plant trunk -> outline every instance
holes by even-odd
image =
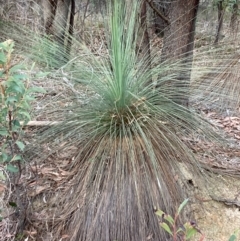
[[[170,22],[164,33],[164,37],[162,53],[162,57],[161,61],[163,62],[167,61],[172,63],[177,62],[180,64],[177,75],[174,85],[176,85],[176,93],[174,99],[174,101],[181,105],[188,106],[188,87],[190,80],[194,43],[195,25],[197,13],[199,2],[199,0],[178,0],[171,3],[169,7],[169,11],[168,18]]]

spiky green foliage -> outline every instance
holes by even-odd
[[[52,205],[60,207],[55,214],[54,227],[54,240],[60,240],[62,230],[69,234],[72,241],[83,240],[101,241],[112,240],[129,240],[134,241],[145,240],[150,237],[154,240],[167,240],[166,233],[162,231],[154,212],[155,206],[172,215],[177,205],[184,199],[184,175],[180,166],[183,164],[196,174],[200,174],[200,165],[187,145],[181,139],[194,133],[213,141],[217,136],[209,124],[190,109],[177,104],[176,99],[180,95],[189,95],[189,90],[186,84],[181,85],[183,89],[177,89],[176,84],[178,80],[178,69],[184,70],[180,63],[164,63],[149,69],[149,56],[143,55],[139,58],[136,48],[139,27],[136,23],[137,15],[139,10],[136,2],[125,6],[124,2],[115,1],[109,12],[108,33],[108,55],[104,58],[99,58],[86,49],[81,50],[86,52],[75,64],[74,75],[76,80],[91,91],[88,103],[80,107],[76,99],[72,99],[72,105],[65,109],[55,110],[55,114],[62,122],[39,134],[37,144],[49,144],[51,150],[56,151],[69,152],[69,158],[73,160],[67,169],[71,175],[71,184]]]
[[[167,240],[166,234],[160,227],[154,211],[155,207],[172,215],[176,208],[185,196],[184,189],[185,178],[181,167],[183,165],[196,175],[202,173],[200,165],[183,139],[196,135],[212,142],[217,141],[219,136],[215,133],[210,124],[191,109],[177,104],[176,99],[180,96],[189,95],[192,102],[198,97],[207,83],[190,83],[190,89],[187,81],[178,86],[178,71],[189,73],[189,67],[183,66],[184,60],[159,64],[153,55],[150,62],[149,56],[135,52],[140,29],[136,21],[139,9],[136,1],[127,5],[122,1],[116,0],[109,10],[109,20],[106,31],[107,45],[107,54],[103,57],[97,56],[79,43],[81,50],[69,72],[73,75],[75,81],[80,84],[80,88],[87,88],[90,92],[87,103],[81,107],[79,103],[79,96],[70,97],[72,105],[46,112],[62,122],[39,133],[37,139],[29,153],[34,153],[29,159],[36,156],[41,160],[46,160],[46,156],[59,152],[66,152],[71,162],[66,169],[70,174],[68,178],[69,183],[66,188],[56,192],[56,197],[49,201],[48,205],[50,213],[57,208],[52,220],[47,220],[48,225],[52,224],[54,236],[51,240],[60,240],[63,234],[68,233],[70,241],[85,240],[97,241],[128,240],[135,241],[151,239],[156,240]],[[50,153],[35,152],[38,145],[49,146]],[[48,63],[51,58],[47,49],[46,59]],[[51,50],[51,44],[46,41],[46,46]],[[29,53],[36,53],[31,48]],[[40,47],[40,54],[44,53]],[[150,69],[149,62],[153,65]]]

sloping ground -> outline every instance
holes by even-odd
[[[230,237],[236,230],[240,230],[240,179],[232,176],[240,173],[240,112],[236,113],[235,116],[221,116],[214,112],[209,112],[204,114],[213,124],[224,130],[229,141],[229,149],[223,150],[216,150],[216,157],[209,157],[208,154],[200,156],[202,162],[206,163],[207,166],[214,169],[222,170],[222,174],[229,174],[229,176],[223,175],[213,175],[207,187],[210,193],[206,193],[206,192],[201,184],[194,186],[193,203],[192,207],[200,230],[206,235],[206,241],[228,241]],[[239,234],[237,240],[240,240]],[[209,148],[214,148],[209,145]],[[200,147],[196,147],[197,150]]]
[[[228,241],[230,237],[234,232],[240,228],[240,180],[236,180],[236,178],[232,178],[228,177],[219,176],[212,179],[212,184],[208,187],[213,194],[214,192],[214,196],[209,196],[204,190],[200,188],[196,188],[193,197],[193,202],[192,206],[195,216],[198,227],[205,235],[205,241]],[[240,240],[239,234],[237,240]],[[199,241],[196,237],[195,241]]]
[[[200,181],[197,177],[186,171],[186,185],[188,185],[191,211],[190,216],[194,215],[198,227],[205,235],[205,241],[227,241],[231,235],[235,231],[240,228],[240,179],[236,177],[240,175],[240,113],[230,116],[223,116],[205,109],[202,114],[207,118],[216,126],[224,131],[229,142],[229,148],[219,150],[215,150],[216,156],[210,156],[207,151],[216,148],[210,143],[203,142],[201,138],[193,137],[185,140],[189,144],[200,160],[206,167],[205,171],[208,177],[207,186]],[[14,240],[14,235],[17,229],[23,231],[23,235],[19,240],[39,240],[50,241],[53,234],[50,226],[45,222],[47,218],[51,218],[53,227],[55,221],[53,216],[59,207],[49,210],[49,203],[57,202],[58,196],[56,195],[57,191],[67,189],[72,182],[68,178],[72,174],[64,170],[74,161],[68,158],[68,153],[54,153],[43,163],[33,162],[31,166],[27,165],[25,173],[21,178],[22,190],[23,191],[20,195],[22,199],[22,204],[17,213],[14,207],[6,206],[6,201],[9,197],[10,189],[7,189],[3,182],[0,186],[0,191],[2,198],[5,191],[5,199],[2,216],[6,217],[0,224],[1,241]],[[51,148],[47,145],[42,147],[43,153]],[[210,173],[217,170],[221,171],[223,175]],[[62,233],[62,240],[69,238],[67,234]],[[30,135],[34,131],[30,129],[26,131]],[[73,151],[74,147],[71,148],[69,152]],[[195,241],[200,240],[196,238]]]
[[[200,109],[203,115],[207,118],[217,127],[225,131],[229,144],[229,148],[219,150],[211,143],[206,143],[200,138],[193,136],[184,139],[196,154],[201,162],[205,165],[207,174],[214,170],[221,171],[222,175],[212,174],[207,187],[209,192],[206,191],[206,186],[196,177],[186,171],[186,183],[189,187],[190,191],[189,195],[192,212],[195,216],[199,228],[206,236],[206,241],[226,241],[234,231],[240,227],[240,180],[232,177],[226,177],[224,174],[240,176],[240,113],[233,115],[220,115],[208,109]],[[5,193],[5,197],[2,216],[6,217],[0,224],[0,241],[15,240],[14,235],[17,229],[23,232],[24,236],[19,236],[19,240],[39,240],[50,241],[53,234],[52,229],[46,221],[47,218],[52,218],[52,227],[56,221],[52,217],[59,207],[49,210],[49,202],[55,202],[58,198],[57,191],[67,189],[71,183],[68,177],[72,174],[66,171],[73,160],[69,159],[68,153],[54,153],[43,163],[38,163],[38,159],[32,162],[31,166],[27,165],[25,172],[21,179],[22,190],[21,197],[23,201],[21,206],[18,211],[6,204],[11,193],[11,189],[7,189],[3,182],[0,186],[0,193]],[[67,88],[68,84],[56,87],[51,81],[48,85],[48,93],[44,96],[40,96],[36,105],[36,109],[35,114],[36,120],[55,120],[54,115],[42,116],[41,110],[46,104],[51,105],[67,105],[71,103],[65,99],[66,89],[69,91],[75,91]],[[46,145],[42,147],[42,152],[48,151],[51,147]],[[67,240],[68,235],[62,232],[62,240]],[[26,132],[32,137],[33,129],[29,128]],[[215,150],[215,156],[209,155],[210,151]],[[31,139],[26,139],[27,143],[31,143]],[[68,82],[68,76],[65,77],[64,81]],[[70,148],[68,152],[73,152]],[[84,96],[83,92],[80,96]]]

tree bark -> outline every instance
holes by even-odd
[[[198,7],[199,5],[199,0],[176,0],[172,1],[169,7],[168,19],[170,20],[170,25],[167,26],[164,32],[163,48],[162,51],[161,61],[177,62],[180,64],[177,75],[176,88],[179,91],[174,101],[182,105],[188,106],[188,97],[186,91],[187,91],[190,80],[193,53],[194,43],[195,25]]]
[[[54,39],[58,45],[58,47],[55,53],[49,53],[54,61],[54,65],[57,67],[67,63],[69,59],[72,42],[73,28],[74,23],[75,5],[75,0],[42,0],[45,7],[44,15],[45,23],[45,31],[47,35],[52,35]],[[69,25],[67,24],[69,19]]]
[[[238,16],[239,6],[238,8],[238,3],[236,3],[233,5],[231,18],[230,23],[231,33],[232,35],[236,35],[237,34],[238,26],[238,21],[237,23]]]
[[[220,37],[223,23],[223,19],[225,11],[225,9],[223,7],[223,1],[219,1],[217,4],[218,12],[218,20],[217,31],[215,39],[214,44],[218,44],[219,38]]]
[[[65,39],[67,26],[69,13],[70,12],[69,8],[71,3],[71,0],[60,0],[58,1],[57,12],[59,13],[56,17],[56,38],[59,43],[60,46],[63,47],[64,47],[64,41]]]
[[[43,6],[45,9],[44,13],[45,29],[46,34],[50,35],[53,34],[53,24],[56,13],[57,5],[57,1],[55,0],[46,0],[48,1],[43,1]]]
[[[141,26],[143,30],[143,40],[142,45],[143,53],[147,55],[148,60],[150,61],[151,55],[150,47],[150,43],[148,31],[147,26],[147,10],[146,1],[143,1],[142,3],[141,10],[141,14],[140,18]],[[151,64],[150,62],[149,64]]]
[[[147,0],[150,5],[154,11],[154,16],[155,32],[159,37],[163,37],[164,35],[164,31],[168,24],[169,26],[170,22],[166,16],[168,15],[168,14],[170,3],[168,0],[162,0],[158,2],[154,5],[153,6],[153,2],[149,0]]]

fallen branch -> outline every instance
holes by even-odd
[[[163,15],[165,14],[161,13],[161,10],[160,12],[154,4],[152,0],[146,0],[144,1],[148,1],[147,2],[150,6],[157,14],[160,18],[162,18],[169,26],[170,24],[170,20],[165,16]]]
[[[210,196],[214,201],[221,202],[228,206],[235,206],[239,208],[240,208],[240,201],[236,200],[234,200],[222,198],[217,197],[210,195]]]
[[[19,123],[23,126],[48,126],[55,125],[61,123],[58,121],[29,121],[29,122],[25,124],[22,122]]]

